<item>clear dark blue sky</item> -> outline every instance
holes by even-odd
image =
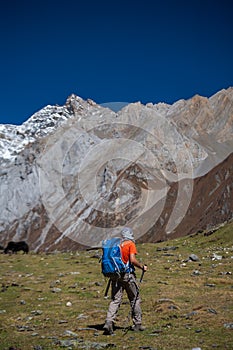
[[[198,0],[194,1],[164,0],[159,1],[153,0],[95,0],[91,1],[67,0],[13,0],[2,2],[0,10],[0,123],[20,124],[41,108],[48,104],[56,104],[63,105],[70,94],[74,93],[85,99],[90,98],[99,103],[115,101],[132,102],[136,101],[157,103],[162,102],[172,103],[182,98],[186,99],[198,94],[209,97],[219,90],[233,85],[233,0]]]

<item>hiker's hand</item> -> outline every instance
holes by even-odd
[[[145,273],[147,270],[147,265],[143,265],[142,271],[143,270]]]

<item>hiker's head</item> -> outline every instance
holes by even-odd
[[[124,227],[121,232],[121,234],[123,238],[123,239],[130,240],[134,241],[135,240],[134,237],[132,229],[128,227]]]

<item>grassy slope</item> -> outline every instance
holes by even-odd
[[[60,340],[63,345],[73,342],[73,347],[88,349],[101,348],[100,343],[115,344],[117,349],[155,349],[169,350],[174,349],[188,350],[197,347],[203,349],[233,349],[233,331],[224,325],[233,323],[233,282],[232,278],[233,246],[233,224],[231,223],[209,236],[200,233],[196,235],[157,244],[146,244],[138,245],[139,257],[149,265],[149,271],[145,274],[141,289],[143,319],[147,330],[138,334],[126,329],[130,325],[129,314],[129,307],[126,296],[119,311],[115,336],[104,336],[101,328],[104,321],[109,301],[103,298],[106,282],[100,271],[100,265],[93,251],[86,252],[82,251],[77,254],[63,253],[49,255],[32,253],[28,255],[19,254],[8,256],[0,254],[1,263],[0,292],[0,349],[9,349],[10,345],[22,350],[37,349],[62,349],[61,345],[54,345]],[[201,259],[197,262],[184,262],[192,252]],[[212,260],[213,253],[223,256],[222,260]],[[61,292],[53,292],[53,288],[60,288]],[[76,337],[67,331],[76,332]],[[73,306],[65,305],[69,301]],[[176,250],[168,249],[177,246]]]

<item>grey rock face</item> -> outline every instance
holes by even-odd
[[[181,100],[172,105],[162,104],[157,105],[136,103],[130,104],[117,113],[98,105],[92,100],[83,101],[79,96],[71,95],[67,100],[65,106],[48,106],[33,115],[30,119],[20,126],[0,125],[0,191],[0,242],[3,246],[9,240],[28,240],[31,250],[63,250],[76,249],[79,245],[92,246],[99,245],[102,239],[119,233],[119,228],[125,225],[133,227],[136,238],[154,241],[167,238],[173,234],[178,235],[176,230],[194,207],[211,206],[211,202],[205,205],[200,197],[189,207],[198,178],[204,182],[206,177],[232,153],[233,109],[233,88],[218,92],[209,99],[197,95],[187,101]],[[232,184],[229,180],[232,168],[230,164],[223,174],[215,173],[213,187],[208,184],[210,196],[222,189],[218,204],[225,220],[230,218],[231,207],[229,203]],[[186,228],[179,234],[185,234],[191,232]],[[203,222],[199,227],[195,221],[194,227],[203,228]],[[216,211],[212,210],[215,218]],[[159,228],[155,233],[155,227]]]

